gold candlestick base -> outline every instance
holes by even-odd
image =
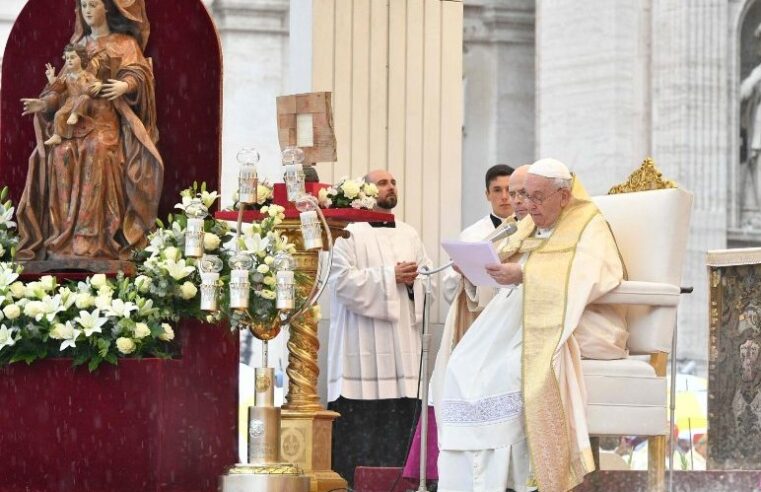
[[[281,419],[281,456],[284,461],[288,461],[299,466],[310,480],[309,492],[324,492],[347,487],[347,481],[331,469],[332,427],[333,421],[340,415],[336,412],[325,410],[303,412],[283,409]]]

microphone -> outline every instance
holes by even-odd
[[[517,226],[514,222],[510,222],[501,225],[493,232],[487,236],[484,240],[493,242],[497,242],[513,234],[517,231]]]

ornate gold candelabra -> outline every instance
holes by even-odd
[[[285,179],[288,187],[288,200],[294,202],[301,213],[301,219],[286,219],[277,229],[294,243],[299,252],[293,254],[291,269],[306,277],[308,281],[297,286],[302,302],[298,307],[289,303],[286,309],[278,303],[279,317],[270,323],[257,323],[247,312],[247,301],[237,306],[244,315],[239,323],[246,326],[263,344],[262,368],[256,369],[256,396],[254,406],[250,407],[248,421],[249,463],[236,465],[221,478],[222,492],[240,492],[252,490],[287,492],[322,492],[346,487],[347,482],[331,469],[332,422],[339,414],[327,410],[321,405],[317,390],[318,370],[318,317],[315,312],[315,304],[326,285],[332,259],[333,234],[342,235],[345,222],[328,223],[314,197],[305,193],[298,149],[288,148],[283,152],[283,162],[287,163]],[[283,408],[275,408],[272,389],[273,370],[268,367],[268,341],[277,336],[283,326],[290,327],[288,375],[289,388]],[[241,231],[245,205],[257,195],[250,190],[257,190],[255,162],[259,160],[256,151],[244,150],[240,180],[241,197],[238,215],[236,244]],[[242,263],[236,266],[239,284],[235,289],[249,288]],[[322,250],[327,252],[327,268],[319,258]],[[234,255],[230,263],[237,262]]]

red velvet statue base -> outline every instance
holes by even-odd
[[[0,492],[212,492],[217,490],[218,477],[237,461],[238,338],[226,328],[189,321],[176,328],[182,351],[181,359],[169,360],[147,359],[143,360],[121,359],[117,368],[106,364],[92,374],[85,368],[72,368],[70,359],[41,360],[29,366],[19,363],[0,369]]]

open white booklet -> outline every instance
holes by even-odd
[[[493,243],[489,241],[468,242],[456,240],[446,240],[442,242],[442,246],[452,260],[460,269],[470,282],[477,286],[502,287],[506,287],[497,283],[486,271],[486,265],[491,264],[497,264],[501,262]]]

